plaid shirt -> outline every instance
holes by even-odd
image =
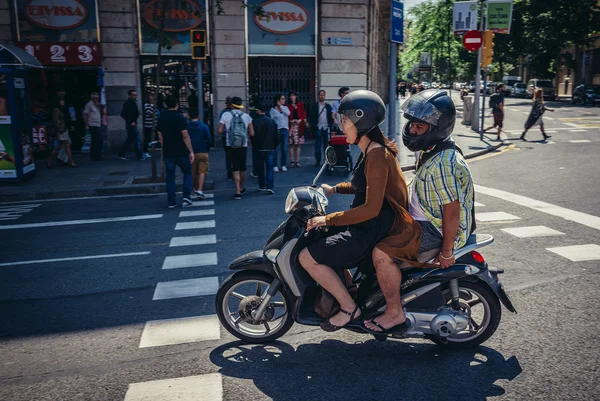
[[[419,203],[425,215],[432,224],[442,233],[442,226],[443,206],[459,199],[460,207],[460,222],[457,236],[454,242],[455,249],[464,246],[470,234],[472,219],[472,212],[474,196],[474,189],[470,170],[465,160],[459,152],[449,149],[440,152],[427,161],[418,170],[410,186],[410,191],[416,190]]]

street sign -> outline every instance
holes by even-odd
[[[352,45],[352,38],[350,37],[327,37],[325,40],[325,44],[328,45]]]
[[[404,43],[403,27],[404,23],[404,0],[392,0],[391,30],[391,41],[397,43]]]
[[[466,50],[473,52],[478,50],[482,46],[483,40],[483,36],[480,31],[476,30],[470,30],[464,35],[463,40],[463,44]]]
[[[454,33],[463,33],[468,31],[477,29],[478,15],[478,10],[477,1],[464,1],[462,2],[455,2],[453,6],[453,21]]]
[[[431,53],[429,52],[421,52],[420,59],[420,67],[431,67]]]

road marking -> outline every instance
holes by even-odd
[[[153,300],[161,300],[210,295],[216,294],[219,284],[218,277],[208,277],[202,278],[188,279],[164,282],[158,282],[153,296]]]
[[[192,207],[209,206],[214,206],[214,201],[195,201],[197,202],[192,202],[194,203],[190,206]]]
[[[595,244],[587,244],[585,245],[579,245],[559,247],[550,248],[546,248],[547,250],[557,254],[575,262],[579,261],[583,261],[600,260],[600,246]]]
[[[207,220],[205,221],[188,222],[178,223],[176,225],[175,230],[200,229],[205,228],[214,228],[216,223],[215,224],[215,220]]]
[[[186,255],[174,256],[170,256],[166,257],[163,264],[162,269],[171,269],[178,268],[195,267],[213,265],[217,265],[217,253],[213,252],[214,253],[205,253]]]
[[[24,214],[30,212],[35,208],[41,206],[41,204],[33,204],[29,205],[22,205],[4,206],[0,206],[0,220],[4,221],[9,220],[14,220],[20,218]]]
[[[190,236],[178,237],[172,237],[169,247],[187,246],[196,245],[201,245],[212,244],[216,243],[216,235],[213,234],[209,235]]]
[[[547,132],[545,133],[554,134],[558,132],[555,130],[548,130],[544,132]]]
[[[544,226],[530,226],[528,227],[522,227],[506,228],[500,229],[503,231],[520,238],[538,237],[543,236],[547,236],[564,235],[564,233],[554,230]]]
[[[26,205],[21,204],[17,205],[5,206],[0,206],[0,212],[5,212],[14,210],[27,209],[29,209],[26,211],[30,211],[33,207],[34,208],[41,206],[41,204],[32,204]]]
[[[600,230],[600,217],[572,210],[523,196],[496,189],[486,187],[479,185],[475,185],[476,192],[495,197],[533,209],[537,211],[546,213],[554,216],[561,217],[567,220],[576,222],[595,229]]]
[[[214,215],[216,210],[212,209],[208,209],[206,210],[185,211],[180,212],[179,217],[188,217],[203,216]]]
[[[151,252],[147,251],[145,252],[138,252],[115,254],[93,255],[90,256],[74,257],[65,258],[49,259],[36,260],[22,261],[6,263],[0,263],[0,267],[7,266],[11,266],[33,264],[48,263],[68,261],[83,260],[110,258],[119,257],[138,256],[147,255]]]
[[[562,123],[565,125],[567,125],[571,127],[577,128],[579,128],[577,129],[582,128],[582,126],[578,124],[571,123],[565,122]]]
[[[556,118],[548,117],[547,116],[543,118],[546,120],[556,120]]]
[[[586,132],[589,130],[581,129],[577,129],[575,130],[571,130],[568,132]]]
[[[22,224],[10,225],[0,225],[0,230],[18,229],[27,228],[53,227],[57,226],[78,225],[102,223],[129,221],[153,219],[163,218],[163,214],[155,214],[151,215],[144,215],[134,216],[118,217],[95,219],[81,220],[61,221],[41,223]]]
[[[222,401],[223,397],[223,387],[221,374],[217,373],[205,374],[207,375],[192,376],[151,381],[130,384],[127,392],[124,401]]]
[[[215,340],[220,339],[220,324],[216,315],[211,315],[207,316],[200,316],[150,321],[146,322],[140,341],[139,348],[144,348],[169,345]]]
[[[528,115],[531,113],[529,112],[522,112],[523,114]]]
[[[505,110],[515,112],[520,112],[521,110],[513,108],[508,108]]]
[[[592,142],[589,140],[585,140],[585,139],[583,140],[569,140],[570,143],[588,143]]]
[[[4,217],[0,218],[0,221],[13,220],[20,218],[22,216],[15,216],[13,217]]]
[[[484,207],[485,205],[481,203],[477,202],[474,202],[474,206],[477,207]]]
[[[137,194],[121,195],[103,196],[81,197],[65,198],[43,199],[24,201],[6,202],[0,203],[2,205],[6,205],[23,204],[41,202],[58,202],[63,201],[86,200],[93,200],[110,199],[123,198],[146,197],[153,197],[166,196],[166,193],[154,193],[150,194]],[[205,193],[205,198],[210,199],[214,197],[213,193],[209,194]]]
[[[517,216],[508,213],[502,212],[488,212],[484,213],[477,213],[475,216],[477,221],[484,222],[503,221],[516,220],[520,220],[521,218]]]

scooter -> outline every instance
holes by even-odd
[[[253,343],[272,342],[285,334],[295,322],[303,325],[317,326],[326,319],[315,313],[314,302],[321,289],[298,262],[298,255],[307,245],[327,235],[328,227],[306,231],[307,221],[312,217],[325,215],[328,199],[322,188],[317,188],[316,183],[327,166],[336,165],[336,152],[331,146],[326,151],[326,161],[310,186],[298,187],[290,190],[285,203],[285,212],[291,215],[274,230],[264,248],[238,257],[228,267],[235,272],[222,282],[216,296],[216,307],[218,318],[227,331],[244,342]],[[375,335],[365,332],[359,322],[353,322],[343,328],[358,333],[372,335],[380,342],[390,338],[425,338],[448,348],[465,348],[477,346],[491,337],[499,326],[502,312],[500,303],[512,313],[516,311],[499,278],[503,270],[489,267],[480,253],[475,250],[493,243],[493,236],[478,234],[470,236],[465,246],[455,251],[456,264],[446,269],[436,268],[407,268],[402,270],[401,301],[411,328],[404,334]],[[386,303],[372,268],[356,268],[351,281],[359,288],[354,293],[355,302],[362,310],[364,320],[374,318],[385,311]],[[419,255],[418,261],[431,261],[440,250],[434,250]]]

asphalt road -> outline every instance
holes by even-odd
[[[314,166],[276,175],[276,194],[268,196],[250,188],[242,201],[231,200],[232,188],[214,192],[214,197],[192,208],[167,210],[164,195],[62,200],[0,205],[0,400],[264,400],[349,399],[380,400],[596,400],[600,360],[599,314],[600,208],[599,195],[600,109],[560,104],[547,122],[547,131],[554,131],[551,142],[506,140],[516,146],[497,154],[470,161],[477,188],[478,233],[493,234],[495,242],[481,251],[489,265],[505,269],[502,279],[519,312],[516,316],[505,310],[497,333],[478,349],[452,353],[423,340],[377,342],[369,337],[343,331],[330,334],[318,329],[296,325],[279,342],[266,346],[247,346],[236,341],[215,322],[214,289],[228,274],[227,264],[240,254],[262,248],[269,233],[284,219],[283,204],[289,188],[311,182]],[[529,108],[529,100],[507,99],[507,139],[517,138]],[[545,226],[547,236],[517,237],[509,229]],[[330,212],[347,207],[351,199],[339,195],[331,198]],[[563,246],[592,245],[566,255]],[[324,182],[337,183],[342,177],[324,177]],[[591,260],[571,261],[584,256]],[[199,212],[193,217],[181,213]]]

